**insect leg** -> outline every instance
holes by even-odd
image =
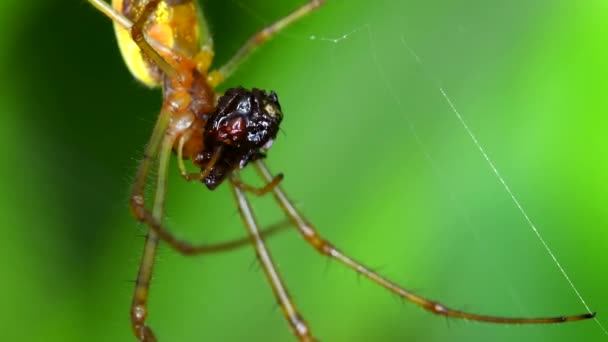
[[[230,60],[216,71],[212,72],[212,76],[217,79],[214,83],[217,85],[227,78],[230,77],[237,68],[246,58],[250,56],[252,52],[274,36],[284,28],[300,19],[318,8],[325,3],[325,0],[312,0],[297,9],[285,17],[257,32],[249,38]]]
[[[461,319],[494,323],[513,324],[524,324],[557,323],[576,321],[593,318],[596,313],[589,313],[571,316],[536,318],[502,317],[476,314],[452,309],[440,303],[418,295],[385,278],[342,252],[332,244],[319,235],[315,227],[305,219],[288,198],[281,188],[277,186],[273,190],[274,197],[284,212],[297,228],[305,240],[321,254],[336,260],[389,291],[435,314]],[[271,172],[262,160],[255,161],[257,171],[264,180],[269,181],[273,179]]]
[[[241,217],[248,231],[250,240],[254,247],[259,261],[263,267],[264,272],[280,305],[284,315],[288,321],[293,332],[301,341],[315,341],[306,322],[301,316],[291,299],[289,294],[283,283],[281,277],[276,268],[269,251],[267,248],[263,238],[260,234],[256,220],[244,191],[239,187],[231,183],[231,188],[237,202]],[[238,180],[238,176],[237,172],[233,172],[231,176],[231,181]]]

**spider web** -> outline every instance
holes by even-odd
[[[282,43],[291,42],[316,51],[316,62],[326,65],[344,78],[346,69],[356,69],[373,80],[376,85],[370,86],[370,93],[376,94],[378,90],[403,120],[396,123],[403,124],[401,132],[409,137],[403,139],[402,144],[412,143],[439,187],[439,192],[447,206],[452,206],[482,254],[490,255],[490,250],[494,248],[488,236],[488,227],[481,223],[478,213],[472,218],[470,203],[460,203],[464,186],[455,186],[447,160],[446,153],[457,151],[467,156],[461,161],[476,169],[475,174],[486,173],[479,182],[494,188],[490,195],[507,198],[496,201],[516,211],[509,214],[508,223],[502,226],[511,226],[513,221],[524,220],[511,229],[526,226],[532,234],[518,239],[527,241],[526,245],[540,250],[535,252],[536,259],[546,258],[554,265],[574,296],[589,313],[593,311],[577,287],[575,282],[560,261],[566,254],[552,247],[544,232],[552,230],[550,220],[527,209],[525,198],[518,194],[517,187],[511,187],[509,171],[499,171],[504,167],[491,156],[506,152],[501,148],[497,153],[492,149],[499,145],[487,145],[480,136],[489,136],[493,133],[478,134],[478,129],[469,123],[469,110],[459,108],[458,97],[467,98],[461,91],[455,98],[450,93],[450,89],[455,89],[456,68],[448,66],[445,62],[450,61],[458,65],[468,46],[456,46],[465,36],[477,40],[480,45],[489,37],[500,41],[502,32],[481,33],[479,19],[471,19],[471,24],[461,24],[450,27],[457,33],[452,35],[445,31],[446,25],[437,26],[437,22],[411,22],[412,16],[407,16],[396,10],[393,18],[382,17],[377,7],[364,15],[340,17],[342,29],[334,34],[318,32],[313,28],[295,29],[281,34]],[[435,102],[433,116],[448,134],[457,136],[458,147],[444,151],[432,145],[435,138],[428,122],[422,123],[416,103],[407,99],[410,94],[401,86],[401,82],[419,82],[415,85],[425,91],[419,93]],[[529,304],[522,300],[520,291],[512,282],[508,269],[502,261],[492,260],[487,262],[495,266],[495,272],[509,295],[525,316],[535,316]],[[427,19],[436,13],[438,20],[445,19],[452,10],[462,15],[461,11],[443,6],[439,12],[414,2],[407,6],[419,6]],[[428,56],[419,51],[433,51],[429,46],[438,42],[441,35],[447,37],[443,51],[455,50],[456,58],[442,56],[436,51]],[[484,60],[484,56],[474,56],[475,61],[491,65],[479,65],[480,70],[470,69],[471,77],[482,77],[483,70],[499,67],[503,61]],[[333,11],[356,14],[357,5],[343,1],[333,0]],[[261,23],[269,23],[268,18],[241,2],[232,1]],[[485,109],[485,119],[471,114],[481,127],[487,127],[492,125],[483,125],[483,120],[491,120],[501,113],[490,107]],[[537,5],[529,7],[529,28],[535,28],[531,23],[547,8]],[[496,10],[485,23],[494,19],[502,23],[491,27],[508,30],[509,21],[498,17],[504,13]],[[373,115],[382,115],[382,113],[364,114],[362,110],[352,116],[363,117],[363,126],[373,124]],[[360,50],[360,57],[347,61],[341,58],[354,49]],[[339,113],[344,109],[330,106],[321,110],[328,113]],[[602,334],[608,336],[608,332],[599,319],[594,318]],[[332,91],[331,79],[334,75],[328,75],[328,85],[324,86],[325,91]],[[512,19],[520,13],[514,11],[506,14],[507,18]],[[390,30],[386,30],[385,19],[395,26]],[[473,1],[465,1],[461,7],[472,6]],[[427,43],[423,41],[428,35],[436,39]],[[435,34],[422,34],[424,30],[436,30]],[[317,132],[321,140],[330,133]],[[366,108],[363,98],[355,102]],[[471,69],[472,61],[461,63]],[[481,158],[483,164],[475,163],[474,158]],[[444,86],[443,75],[450,80]],[[343,81],[339,85],[349,84],[349,80]],[[479,110],[470,104],[471,111]],[[533,246],[530,242],[530,237],[536,241]],[[360,9],[371,5],[360,4]],[[491,96],[501,96],[500,91]],[[515,32],[513,36],[523,39]],[[456,119],[457,125],[449,122]],[[463,143],[464,138],[468,140],[468,144]],[[515,173],[517,168],[509,167]],[[398,18],[403,19],[396,25]],[[544,262],[535,260],[539,265]],[[355,63],[354,67],[346,63]],[[388,172],[394,175],[400,172]],[[422,111],[431,110],[423,107]],[[392,144],[395,139],[389,139]]]

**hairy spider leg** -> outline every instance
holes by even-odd
[[[336,260],[389,291],[435,314],[467,320],[506,324],[528,324],[559,323],[583,320],[593,318],[596,313],[588,313],[570,316],[534,318],[502,317],[476,314],[452,309],[438,302],[425,298],[405,289],[397,284],[383,277],[339,250],[331,243],[319,235],[315,227],[307,221],[292,203],[280,186],[276,186],[272,191],[275,199],[285,214],[289,218],[305,240],[321,254]],[[255,164],[257,170],[262,179],[266,181],[273,179],[271,172],[262,160],[257,160]]]
[[[224,80],[230,77],[241,64],[246,59],[259,47],[276,35],[285,28],[307,15],[311,13],[325,3],[325,0],[312,0],[281,19],[253,34],[227,62],[217,70],[209,74],[217,78],[212,84],[218,85]]]
[[[243,190],[234,182],[241,182],[238,175],[238,171],[233,171],[230,178],[232,191],[238,204],[239,211],[242,219],[248,231],[251,242],[255,249],[256,255],[263,268],[266,277],[271,286],[275,296],[294,334],[300,341],[307,342],[317,341],[312,335],[309,326],[299,312],[292,300],[277,269],[269,251],[260,232],[254,215],[249,202]]]
[[[163,110],[160,114],[149,142],[144,153],[144,158],[140,164],[132,190],[130,203],[133,215],[140,221],[145,222],[150,219],[155,222],[161,222],[166,198],[166,171],[174,137],[165,135],[170,117],[170,111]],[[131,323],[134,334],[141,341],[152,342],[157,340],[152,331],[145,323],[147,316],[147,305],[149,289],[159,238],[155,231],[148,231],[137,277],[131,308]],[[144,190],[148,174],[157,154],[160,154],[158,164],[159,168],[152,214],[145,208],[144,197]]]

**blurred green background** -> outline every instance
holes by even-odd
[[[499,170],[590,307],[599,312],[598,320],[608,326],[607,266],[608,128],[608,38],[606,1],[501,1],[457,0],[362,1],[330,0],[326,7],[286,31],[251,58],[227,84],[277,90],[286,115],[283,131],[267,159],[273,170],[285,172],[284,188],[325,235],[342,249],[410,288],[454,307],[482,313],[510,316],[576,315],[586,310],[480,153],[439,90],[445,90]],[[160,94],[136,84],[122,63],[109,21],[83,1],[10,1],[0,3],[0,101],[4,115],[0,126],[2,238],[0,244],[0,318],[3,341],[133,341],[127,314],[145,230],[131,219],[127,205],[129,185],[160,104]],[[295,301],[321,341],[606,341],[608,337],[594,321],[552,326],[502,326],[446,320],[399,300],[337,264],[318,256],[292,230],[268,242]],[[151,294],[150,322],[161,341],[289,341],[293,339],[249,247],[229,254],[184,258],[163,245],[160,251]],[[172,166],[167,221],[180,235],[198,241],[215,241],[244,234],[226,185],[211,193],[201,185],[184,183]],[[202,1],[215,34],[218,64],[227,58],[253,31],[287,13],[304,1],[207,1]],[[265,224],[280,220],[281,214],[270,199],[255,199],[260,221]]]

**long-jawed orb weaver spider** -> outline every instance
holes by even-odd
[[[277,94],[258,89],[231,88],[222,95],[216,93],[215,88],[224,80],[257,48],[287,26],[320,7],[325,0],[312,0],[278,21],[254,34],[225,65],[216,70],[209,71],[213,56],[213,43],[206,23],[195,0],[113,0],[113,8],[102,0],[87,0],[113,21],[121,51],[128,67],[138,80],[151,87],[162,86],[164,102],[135,178],[130,204],[133,215],[149,227],[131,308],[131,324],[135,335],[141,341],[156,341],[155,335],[146,323],[149,286],[158,242],[162,240],[184,255],[202,254],[238,247],[248,242],[252,244],[279,304],[295,336],[301,341],[315,341],[311,330],[291,299],[264,241],[264,237],[277,231],[277,227],[260,231],[246,194],[248,192],[260,196],[271,193],[284,213],[306,241],[321,254],[336,260],[389,291],[437,315],[484,322],[510,324],[529,324],[570,322],[593,318],[595,314],[538,318],[488,316],[452,309],[441,303],[420,296],[383,277],[341,251],[319,234],[316,229],[294,206],[280,186],[281,174],[274,176],[263,161],[276,136],[283,115]],[[167,182],[167,170],[172,152],[176,153],[181,174],[188,181],[199,180],[211,190],[227,180],[237,203],[241,217],[248,231],[248,240],[239,240],[217,245],[196,245],[178,239],[162,224]],[[159,165],[154,200],[151,211],[144,204],[144,188],[154,161]],[[253,164],[266,185],[261,188],[256,188],[242,182],[238,171],[249,164]],[[202,171],[192,174],[187,172],[183,159],[188,159]]]

